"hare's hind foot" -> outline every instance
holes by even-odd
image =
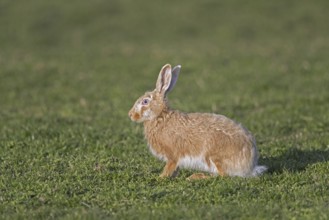
[[[186,179],[189,180],[196,180],[203,179],[207,179],[213,176],[214,175],[209,175],[202,173],[195,173],[193,174]]]

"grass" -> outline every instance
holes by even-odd
[[[35,0],[0,1],[0,215],[1,219],[204,219],[329,219],[329,92],[329,40],[327,1],[219,1],[170,1],[161,3],[148,1],[49,1]],[[137,97],[147,90],[153,89],[158,72],[164,63],[182,64],[183,68],[175,90],[169,96],[172,107],[186,111],[214,112],[226,115],[242,123],[255,134],[261,155],[260,163],[269,166],[269,171],[261,177],[248,179],[236,178],[217,178],[190,182],[185,180],[193,171],[183,170],[177,179],[162,180],[158,178],[164,164],[151,156],[144,141],[141,126],[130,122],[127,113]]]

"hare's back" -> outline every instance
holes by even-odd
[[[249,133],[242,125],[227,117],[223,115],[207,113],[190,113],[189,115],[188,113],[189,121],[190,119],[192,125],[199,128],[200,129],[204,129],[209,132],[212,131],[221,131],[225,133],[233,132],[234,133],[241,133],[239,132],[245,133]]]

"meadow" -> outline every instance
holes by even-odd
[[[329,41],[328,14],[329,2],[324,0],[232,1],[197,0],[167,1],[161,2],[153,1],[106,0],[85,1],[2,0],[0,4],[0,219],[329,219]],[[162,179],[158,177],[164,165],[150,154],[144,139],[142,125],[130,121],[128,111],[139,96],[148,90],[153,90],[160,68],[167,63],[183,65],[175,90],[168,97],[173,108],[188,112],[213,112],[225,115],[241,123],[255,135],[260,153],[260,164],[268,166],[269,170],[263,176],[255,178],[219,177],[196,181],[185,180],[194,171],[182,170],[176,179]]]

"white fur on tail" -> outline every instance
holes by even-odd
[[[252,173],[252,176],[258,176],[264,173],[268,168],[265,166],[255,166]]]

